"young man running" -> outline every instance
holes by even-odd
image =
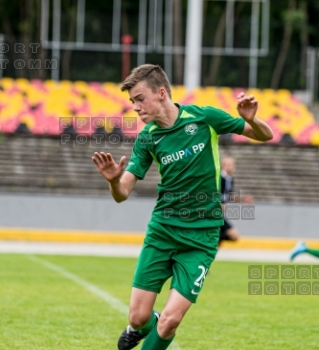
[[[128,350],[134,348],[145,337],[141,350],[166,350],[173,340],[176,330],[190,306],[195,302],[201,290],[208,270],[216,255],[219,236],[219,227],[224,224],[220,200],[220,165],[218,149],[218,134],[237,133],[259,141],[267,141],[272,139],[273,133],[267,125],[256,117],[258,103],[253,96],[246,96],[242,92],[238,97],[238,111],[241,118],[234,118],[222,111],[211,107],[200,107],[193,105],[180,105],[172,103],[170,84],[166,75],[160,66],[146,64],[135,68],[123,83],[121,91],[127,91],[135,111],[146,125],[136,140],[128,166],[125,169],[125,156],[117,164],[110,153],[96,152],[92,158],[102,176],[108,181],[111,194],[116,202],[121,202],[127,199],[138,179],[143,179],[153,160],[157,164],[161,179],[158,185],[158,198],[148,226],[143,246],[137,264],[132,284],[129,317],[129,324],[120,337],[118,343],[118,350]],[[166,280],[172,276],[170,292],[165,306],[160,316],[153,309],[157,296]]]

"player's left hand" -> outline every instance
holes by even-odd
[[[254,120],[258,107],[258,102],[254,97],[253,95],[247,96],[246,96],[243,92],[238,95],[237,110],[240,116],[248,123]]]

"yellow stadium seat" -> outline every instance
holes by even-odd
[[[312,145],[319,146],[319,127],[318,125],[318,130],[313,132],[310,137],[310,141]]]
[[[72,82],[66,80],[59,82],[48,80],[42,82],[38,80],[32,81],[25,79],[2,78],[0,82],[0,120],[3,125],[7,124],[7,130],[11,130],[19,122],[25,122],[31,131],[36,129],[35,133],[48,132],[54,134],[59,134],[59,118],[69,118],[77,123],[76,128],[83,128],[83,121],[87,121],[91,118],[105,118],[105,127],[108,131],[112,131],[107,118],[134,118],[138,130],[142,129],[145,125],[134,111],[126,93],[121,92],[119,84],[108,82],[102,84],[79,81]],[[227,87],[200,87],[189,93],[184,86],[172,86],[172,98],[175,102],[183,104],[195,104],[201,106],[211,106],[222,109],[234,116],[238,115],[237,108],[237,94],[242,91],[249,95],[254,95],[259,103],[258,115],[260,119],[270,123],[276,132],[277,141],[283,133],[288,133],[295,139],[303,143],[308,142],[314,145],[319,145],[319,129],[313,115],[306,106],[295,98],[289,90],[282,89],[278,90],[268,89],[250,89],[246,90],[238,88],[234,89]]]
[[[4,89],[5,90],[10,89],[15,84],[15,80],[10,78],[3,78],[0,80],[0,84]]]

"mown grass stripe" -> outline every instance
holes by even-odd
[[[127,315],[129,310],[128,306],[115,297],[109,293],[101,289],[95,285],[62,268],[56,265],[38,257],[33,255],[26,255],[30,260],[39,264],[57,273],[79,285],[89,291],[94,295],[100,298],[116,310],[122,314]],[[182,350],[176,342],[173,342],[170,347],[171,350]]]

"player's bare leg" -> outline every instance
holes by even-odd
[[[136,288],[132,288],[129,316],[129,325],[125,329],[121,335],[118,341],[118,350],[128,350],[132,349],[138,345],[141,340],[145,338],[148,334],[155,326],[158,321],[159,313],[152,310],[158,293],[143,290]]]
[[[182,296],[179,292],[174,289],[171,289],[166,305],[160,316],[157,326],[153,328],[149,335],[145,340],[141,349],[142,350],[166,350],[174,339],[175,333],[177,328],[181,322],[184,316],[192,304],[192,302]]]

